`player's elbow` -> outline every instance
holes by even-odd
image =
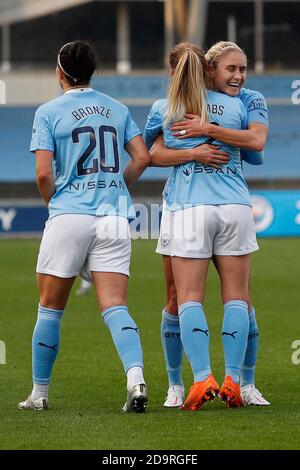
[[[136,172],[140,174],[142,174],[145,169],[150,166],[150,157],[148,153],[148,151],[146,155],[146,153],[133,161],[133,166]]]
[[[251,130],[252,134],[250,135],[252,136],[251,143],[251,150],[258,152],[262,152],[264,149],[266,142],[268,133],[264,130],[263,131],[256,129]]]
[[[150,166],[162,166],[162,162],[160,157],[160,153],[156,151],[154,146],[150,149],[149,153],[150,157]]]
[[[252,139],[251,144],[247,147],[248,149],[249,150],[257,152],[262,152],[264,149],[265,141],[266,140],[260,137],[254,137],[256,138]]]
[[[51,170],[41,169],[36,171],[36,180],[39,185],[44,184],[48,182],[53,178]]]
[[[152,156],[154,155],[150,153],[150,166],[156,166],[156,163],[155,156]]]
[[[258,138],[256,142],[255,141],[255,146],[254,150],[258,152],[262,152],[264,149],[265,143],[265,139],[261,138]]]
[[[137,167],[138,167],[142,170],[146,169],[148,167],[152,164],[151,163],[150,156],[148,152],[149,151],[145,152],[144,153],[139,159],[136,163]]]

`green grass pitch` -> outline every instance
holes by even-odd
[[[269,408],[226,409],[219,400],[208,404],[199,412],[180,412],[176,409],[166,409],[162,406],[167,388],[167,383],[160,341],[160,325],[161,311],[164,304],[164,286],[160,256],[154,253],[155,241],[134,241],[129,297],[130,310],[140,328],[145,360],[145,375],[149,390],[149,405],[145,415],[127,415],[120,412],[125,399],[126,384],[122,368],[113,346],[110,335],[99,316],[94,293],[87,297],[79,298],[72,294],[63,319],[61,348],[50,391],[50,410],[43,413],[16,410],[18,401],[25,399],[31,388],[31,334],[35,322],[38,299],[34,270],[39,241],[0,241],[1,304],[0,313],[0,339],[6,343],[6,364],[0,366],[0,449],[146,449],[161,450],[233,449],[300,449],[300,365],[292,365],[292,342],[300,338],[299,303],[299,239],[274,240],[260,240],[261,249],[253,258],[253,274],[252,293],[260,330],[260,348],[256,379],[257,385],[271,403]],[[224,370],[221,343],[222,308],[217,277],[211,267],[208,281],[205,308],[211,335],[211,354],[213,371],[218,381],[222,382]],[[186,360],[184,366],[184,379],[187,390],[192,382],[192,375]]]

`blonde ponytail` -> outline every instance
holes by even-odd
[[[165,127],[169,125],[173,122],[183,119],[186,112],[199,115],[203,121],[207,121],[206,97],[205,78],[206,68],[206,64],[203,51],[199,47],[194,44],[188,43],[180,43],[171,50],[169,57],[169,61],[172,74],[168,91],[168,111],[164,123]]]

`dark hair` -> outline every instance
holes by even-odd
[[[58,65],[66,76],[67,80],[74,85],[83,85],[88,84],[96,68],[96,55],[91,44],[87,42],[79,40],[65,44],[60,50],[58,56]]]

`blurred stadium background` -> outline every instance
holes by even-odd
[[[181,0],[98,1],[78,0],[0,0],[0,23],[1,29],[0,50],[2,103],[0,107],[0,160],[0,236],[39,232],[47,214],[41,203],[34,181],[34,159],[28,152],[33,116],[37,106],[60,93],[54,74],[57,50],[64,43],[77,38],[94,41],[100,61],[100,68],[93,82],[94,87],[107,93],[127,104],[139,126],[143,128],[147,113],[153,101],[166,95],[167,76],[164,70],[164,56],[172,44],[185,39],[199,43],[206,48],[218,40],[227,39],[235,41],[246,50],[249,61],[247,87],[261,91],[267,99],[270,113],[270,133],[265,152],[265,164],[257,167],[245,165],[245,173],[254,198],[257,229],[260,235],[272,236],[300,235],[300,135],[299,128],[300,106],[300,58],[298,48],[300,41],[300,1],[253,0],[249,1]],[[133,194],[140,199],[158,200],[169,169],[147,169]]]

